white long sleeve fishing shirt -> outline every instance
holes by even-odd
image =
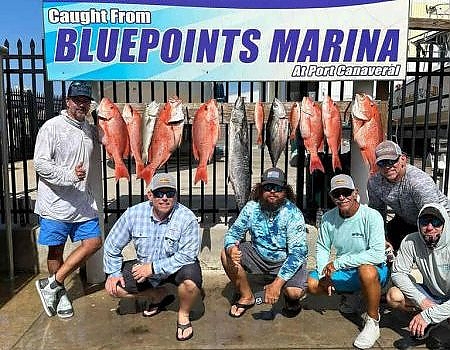
[[[39,130],[36,141],[34,155],[34,165],[39,177],[37,199],[34,212],[44,218],[68,222],[83,222],[97,217],[97,208],[92,189],[92,176],[90,176],[91,158],[93,153],[94,143],[97,139],[95,127],[85,121],[81,123],[69,117],[64,109],[60,115],[48,120]],[[86,179],[80,182],[75,173],[75,167],[82,162],[86,172]]]

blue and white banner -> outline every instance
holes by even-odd
[[[46,64],[49,80],[153,80],[176,81],[267,81],[400,80],[405,78],[408,23],[408,0],[169,0],[86,0],[82,2],[71,0],[53,1],[43,0]]]

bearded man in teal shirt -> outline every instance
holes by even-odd
[[[237,291],[238,297],[231,307],[229,315],[236,318],[243,316],[245,312],[255,304],[255,297],[248,282],[247,273],[269,274],[274,277],[273,281],[264,287],[264,302],[270,304],[276,303],[282,292],[286,302],[283,314],[288,317],[296,316],[301,309],[299,301],[305,294],[307,273],[306,266],[307,250],[305,221],[301,212],[295,204],[295,196],[291,186],[287,184],[285,174],[279,168],[270,168],[264,172],[261,183],[256,184],[251,193],[251,199],[242,210],[235,222],[225,235],[221,258],[224,269]],[[244,243],[245,236],[248,231],[252,240]]]

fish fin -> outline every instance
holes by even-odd
[[[310,174],[311,174],[316,170],[318,170],[324,173],[325,173],[325,171],[321,161],[319,157],[317,155],[315,156],[311,156],[310,161]]]
[[[138,179],[142,178],[141,175],[142,172],[144,168],[144,163],[142,162],[136,162],[136,178]]]
[[[198,166],[197,169],[195,177],[194,184],[197,184],[201,179],[206,185],[208,181],[207,172],[206,166]]]
[[[336,169],[341,169],[342,171],[342,167],[340,159],[338,154],[332,154],[332,166],[334,171],[336,171]]]
[[[141,171],[140,176],[140,178],[144,180],[147,186],[151,181],[155,171],[152,167],[148,166],[147,166]]]
[[[129,156],[131,152],[130,141],[129,137],[127,135],[127,139],[124,151],[123,157],[125,158]]]
[[[257,144],[260,145],[264,144],[263,143],[262,138],[262,134],[258,134],[257,140]]]
[[[296,129],[293,129],[291,132],[289,139],[290,137],[290,140],[294,140],[296,136]]]
[[[126,178],[128,181],[130,178],[129,173],[124,163],[116,163],[114,172],[116,181],[119,181],[120,178]]]
[[[199,153],[195,143],[194,141],[192,144],[192,149],[195,160],[198,160],[199,158]]]

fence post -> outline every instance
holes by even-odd
[[[3,84],[3,57],[8,54],[8,50],[5,46],[0,46],[0,108],[1,130],[1,149],[3,162],[2,166],[3,176],[4,195],[5,220],[6,236],[8,252],[9,276],[10,281],[14,279],[14,262],[12,233],[11,210],[8,166],[9,162],[8,149],[8,137],[6,115],[5,94]]]

